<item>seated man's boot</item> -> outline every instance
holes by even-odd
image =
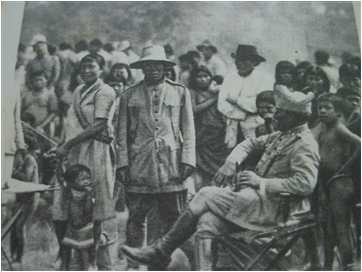
[[[212,245],[213,239],[209,237],[203,237],[196,235],[195,240],[194,254],[195,270],[198,271],[212,271],[213,266]]]
[[[130,258],[142,264],[156,266],[160,267],[160,270],[167,266],[170,260],[170,257],[173,251],[185,241],[194,233],[196,229],[196,225],[198,221],[198,216],[193,215],[192,211],[188,209],[183,212],[169,231],[162,237],[152,245],[142,248],[135,248],[127,246],[126,245],[121,247],[122,251]]]

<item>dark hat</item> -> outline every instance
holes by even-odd
[[[288,61],[283,60],[283,61],[278,62],[275,69],[275,74],[279,74],[283,72],[289,72],[293,74],[295,74],[296,70],[296,68],[294,64]]]
[[[266,59],[258,54],[256,47],[251,45],[247,45],[239,44],[237,49],[236,52],[237,53],[232,53],[231,56],[232,57],[236,59],[240,59],[245,60],[250,59],[254,59],[260,62],[265,62],[266,60]]]
[[[217,53],[218,50],[217,50],[216,46],[212,44],[209,40],[205,40],[200,44],[195,47],[200,51],[204,48],[209,48],[215,53]]]

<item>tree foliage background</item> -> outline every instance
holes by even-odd
[[[230,53],[235,50],[238,43],[254,44],[267,58],[272,66],[280,59],[287,59],[294,60],[302,58],[311,58],[313,50],[325,48],[333,55],[340,55],[342,51],[359,53],[359,44],[351,2],[125,2],[121,2],[26,2],[21,40],[25,43],[29,42],[34,34],[39,33],[45,34],[51,43],[58,44],[63,41],[74,43],[82,39],[88,40],[98,37],[104,41],[116,41],[128,39],[135,45],[136,51],[140,51],[144,42],[150,39],[157,43],[169,43],[174,46],[177,55],[192,48],[207,37],[218,46],[222,55],[230,61]]]

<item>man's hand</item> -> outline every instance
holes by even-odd
[[[119,182],[123,184],[127,184],[128,183],[130,178],[129,173],[129,168],[127,165],[126,167],[118,168],[116,171],[116,178],[117,182]]]
[[[263,178],[257,175],[255,172],[251,171],[243,171],[237,174],[237,180],[240,185],[244,185],[249,186],[253,188],[258,189],[260,186],[261,181],[262,183]]]
[[[190,165],[182,163],[181,164],[181,180],[184,181],[193,173],[194,169],[194,167]]]
[[[236,164],[232,162],[226,161],[219,169],[216,173],[214,177],[214,182],[216,186],[220,186],[225,185],[224,182],[228,176],[229,177],[230,177],[234,175],[236,170]]]

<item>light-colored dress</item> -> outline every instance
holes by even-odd
[[[82,164],[90,168],[92,177],[95,184],[95,195],[94,220],[104,220],[114,217],[114,210],[115,206],[113,198],[115,175],[112,144],[111,144],[113,133],[113,127],[112,123],[114,111],[114,102],[116,98],[116,94],[112,88],[104,83],[102,80],[98,79],[99,80],[83,92],[85,85],[81,85],[74,91],[73,103],[68,114],[68,119],[65,128],[65,136],[67,141],[77,136],[94,123],[96,119],[107,119],[107,130],[101,134],[96,136],[96,139],[89,139],[71,148],[67,158],[67,165]],[[58,193],[54,196],[53,215],[53,220],[66,220],[68,216],[64,198],[64,193]]]

